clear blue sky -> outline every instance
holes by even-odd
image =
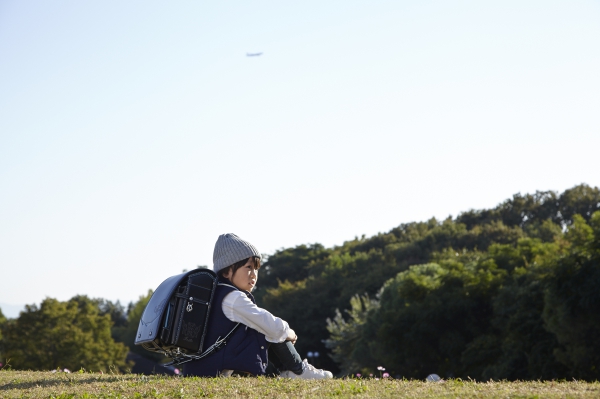
[[[452,216],[469,209],[492,207],[514,194],[546,190],[562,191],[580,183],[600,186],[600,1],[275,1],[181,2],[131,1],[0,1],[0,10],[0,308],[40,302],[47,295],[64,301],[77,293],[126,302],[134,300],[168,276],[199,265],[212,265],[212,247],[220,233],[235,232],[268,254],[282,247],[318,242],[330,247],[361,235],[387,231],[400,223]],[[248,53],[263,52],[260,57],[246,57]]]

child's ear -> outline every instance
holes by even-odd
[[[225,279],[229,279],[230,278],[230,274],[231,270],[226,271],[228,272],[222,274],[222,275]]]

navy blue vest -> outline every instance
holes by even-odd
[[[264,375],[268,362],[267,352],[268,346],[265,335],[241,323],[234,332],[227,340],[227,344],[216,352],[202,359],[184,364],[183,373],[190,376],[217,376],[225,369],[248,372],[255,375]],[[228,280],[219,278],[219,284],[216,289],[209,318],[208,330],[204,343],[204,349],[213,344],[219,337],[223,338],[230,332],[237,323],[231,321],[224,314],[222,308],[222,302],[226,295],[236,289]],[[255,303],[254,297],[248,292],[242,291],[244,293]]]

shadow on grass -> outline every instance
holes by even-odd
[[[113,376],[93,376],[81,378],[65,376],[61,378],[43,379],[39,379],[20,382],[21,381],[13,381],[0,386],[0,392],[15,389],[43,388],[47,388],[64,385],[71,386],[76,386],[96,383],[99,382],[107,383],[118,382],[139,382],[141,375],[133,375],[123,376],[115,375]],[[166,375],[157,374],[157,376],[162,376],[167,377]]]

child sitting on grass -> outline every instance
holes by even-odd
[[[269,360],[283,378],[322,379],[332,378],[332,372],[317,369],[306,361],[302,361],[294,346],[297,336],[284,320],[257,306],[251,292],[255,288],[261,263],[261,255],[253,245],[232,233],[219,236],[213,254],[214,271],[218,274],[218,282],[209,319],[210,322],[205,340],[209,345],[224,337],[239,323],[241,323],[228,338],[224,347],[202,359],[186,363],[183,375],[206,376],[231,375],[234,371],[248,373],[254,375],[266,375]]]

